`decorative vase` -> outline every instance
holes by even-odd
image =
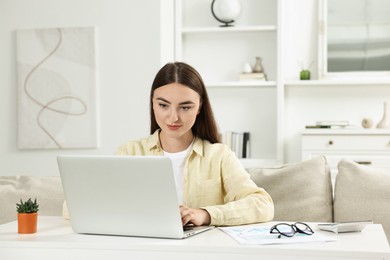
[[[37,231],[37,224],[38,214],[37,212],[35,213],[18,213],[18,233],[21,234],[29,234],[36,233]]]
[[[224,24],[219,26],[223,27],[227,27],[232,26],[234,25],[231,25],[240,14],[241,12],[241,4],[240,0],[213,0],[211,6],[211,10],[213,15],[215,19],[222,23]]]
[[[381,121],[375,126],[378,128],[389,128],[389,120],[388,115],[387,102],[384,102],[384,110],[383,115]]]
[[[362,121],[362,127],[365,128],[371,128],[373,126],[373,122],[372,119],[368,118],[364,118]]]
[[[256,60],[255,65],[254,65],[252,70],[254,70],[252,71],[256,73],[260,73],[264,70],[263,69],[261,62],[261,58],[259,57],[255,57]]]
[[[252,68],[248,62],[246,62],[243,67],[243,73],[252,73]]]

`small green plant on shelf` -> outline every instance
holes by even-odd
[[[16,203],[16,208],[18,213],[35,213],[39,211],[39,204],[37,203],[37,199],[35,198],[33,202],[31,198],[27,199],[29,200],[23,202],[21,198],[20,201],[20,203]]]

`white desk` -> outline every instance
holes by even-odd
[[[371,225],[366,227],[363,232],[357,233],[340,234],[326,233],[328,235],[337,236],[338,240],[334,242],[304,244],[244,246],[239,244],[228,235],[217,228],[187,239],[181,240],[142,238],[111,236],[87,235],[75,234],[72,230],[69,222],[59,217],[39,217],[38,230],[37,234],[23,235],[17,234],[17,222],[11,222],[0,226],[0,258],[9,260],[26,258],[31,259],[113,259],[175,259],[198,260],[215,259],[232,260],[243,259],[247,260],[288,259],[390,259],[390,248],[381,225]]]

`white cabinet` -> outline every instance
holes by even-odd
[[[342,159],[349,159],[365,165],[376,167],[390,168],[390,129],[359,129],[349,130],[345,129],[335,130],[337,129],[324,130],[310,129],[302,132],[301,137],[302,160],[309,159],[319,155],[325,155],[328,161],[332,174],[333,181],[337,173],[337,164]]]
[[[250,166],[278,163],[283,161],[281,126],[283,95],[280,77],[280,69],[279,40],[280,31],[278,27],[279,21],[278,15],[279,1],[271,0],[243,0],[241,14],[232,27],[220,27],[220,23],[211,15],[211,0],[175,0],[175,60],[187,62],[193,66],[201,73],[206,85],[221,133],[223,134],[229,131],[250,132],[251,159],[247,161]],[[267,76],[268,81],[239,81],[239,75],[243,70],[244,65],[247,61],[253,66],[255,62],[255,57],[261,57],[263,69]]]

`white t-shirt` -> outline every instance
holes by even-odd
[[[164,156],[165,156],[171,159],[173,168],[176,187],[177,195],[180,206],[183,202],[183,184],[184,168],[186,161],[187,158],[189,154],[192,149],[192,145],[194,143],[191,143],[191,144],[186,150],[179,152],[174,153],[170,153],[165,151],[163,151]]]

